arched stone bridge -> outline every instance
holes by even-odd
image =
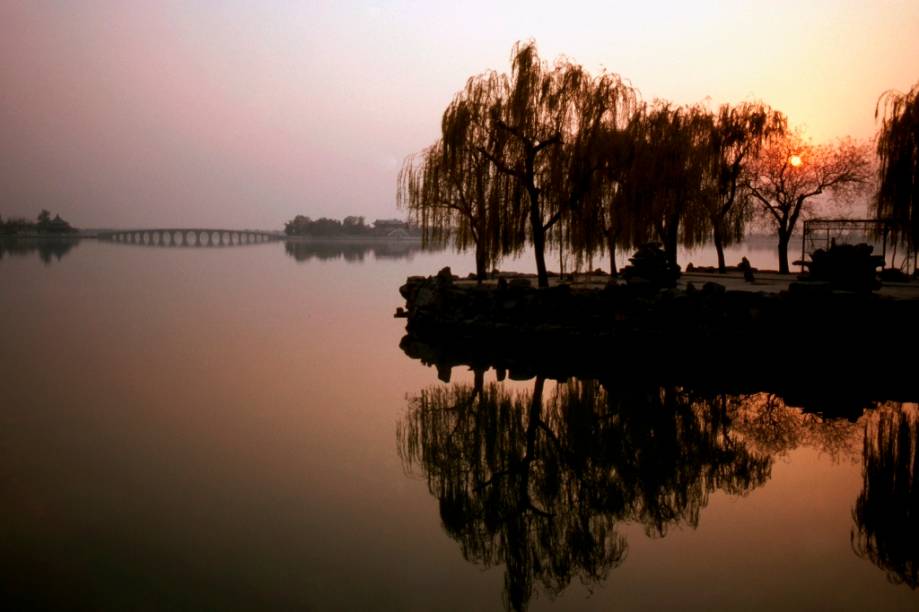
[[[233,246],[261,243],[283,239],[282,234],[269,232],[262,230],[238,230],[195,228],[170,228],[165,229],[142,229],[102,231],[97,234],[97,239],[127,244],[168,247],[210,247]]]

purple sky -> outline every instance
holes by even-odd
[[[709,100],[712,105],[758,98],[782,110],[818,141],[846,135],[869,139],[875,131],[874,104],[884,89],[908,89],[919,77],[919,2],[771,2],[765,3],[645,2],[622,6],[615,2],[388,2],[94,1],[6,0],[0,4],[0,216],[33,216],[44,207],[83,227],[137,227],[171,225],[278,228],[293,215],[393,217],[396,174],[403,158],[437,139],[441,111],[469,76],[492,67],[505,71],[514,41],[534,37],[546,59],[563,53],[594,71],[604,67],[631,80],[645,98],[663,97],[682,103]]]

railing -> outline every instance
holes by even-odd
[[[818,249],[828,250],[833,244],[847,244],[866,243],[875,247],[874,254],[884,257],[886,267],[896,267],[905,268],[907,272],[915,269],[915,254],[908,244],[898,239],[897,224],[890,220],[866,219],[811,219],[804,221],[803,227],[800,260],[796,263],[803,268],[809,254]],[[897,265],[898,254],[902,254],[899,265]]]

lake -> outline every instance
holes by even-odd
[[[474,268],[471,255],[417,250],[397,245],[311,247],[278,243],[222,248],[154,248],[84,240],[67,248],[0,249],[0,492],[0,558],[3,599],[15,609],[263,610],[742,609],[916,610],[919,605],[919,408],[882,397],[851,419],[810,413],[767,394],[728,396],[625,380],[512,380],[454,369],[448,383],[399,349],[405,321],[392,317],[406,276],[434,273],[446,264],[462,275]],[[729,253],[729,264],[745,253],[758,268],[774,266],[772,251],[736,249]],[[683,262],[713,264],[713,253],[697,252]],[[526,259],[501,268],[533,270]]]

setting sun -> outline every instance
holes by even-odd
[[[789,157],[789,161],[790,165],[794,167],[798,167],[802,165],[802,160],[800,156],[798,155],[793,155]]]

